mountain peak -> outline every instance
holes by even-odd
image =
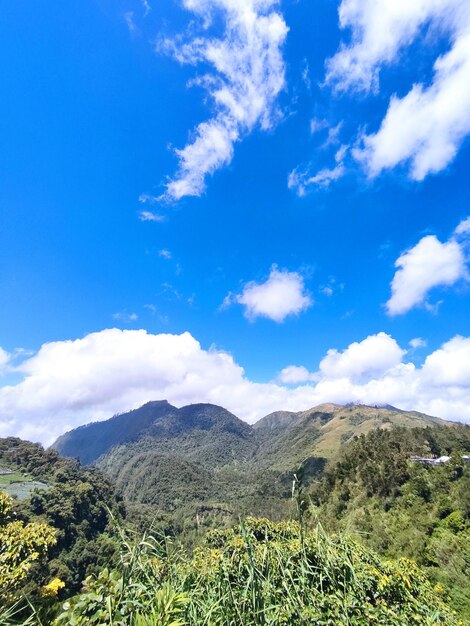
[[[137,409],[117,415],[105,421],[92,423],[73,430],[59,437],[52,447],[65,456],[79,457],[83,464],[92,464],[101,456],[116,446],[140,440],[144,438],[159,440],[183,437],[192,433],[213,431],[217,433],[225,432],[242,437],[248,437],[252,431],[252,427],[224,408],[210,403],[191,404],[178,409],[165,400],[148,402]]]

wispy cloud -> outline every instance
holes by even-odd
[[[330,127],[329,123],[326,119],[318,118],[312,118],[310,121],[310,131],[312,135]]]
[[[139,28],[137,26],[134,19],[134,12],[132,11],[126,11],[123,16],[130,33],[133,35],[137,34],[139,32]]]
[[[6,372],[9,362],[11,361],[12,355],[0,347],[0,375],[1,375],[5,372]]]
[[[338,283],[335,277],[331,276],[328,280],[326,284],[320,286],[319,291],[324,295],[330,297],[336,292],[342,292],[345,286],[344,283]]]
[[[134,322],[138,320],[138,316],[135,312],[129,313],[125,311],[120,311],[122,312],[117,312],[112,315],[113,319],[127,324],[130,323]]]
[[[288,188],[294,191],[300,197],[305,196],[308,191],[312,188],[323,189],[327,188],[334,182],[343,177],[346,173],[347,169],[345,165],[345,160],[349,147],[343,144],[335,153],[334,158],[335,165],[330,168],[323,168],[316,172],[312,163],[303,168],[298,167],[288,174]],[[327,139],[328,143],[323,146],[326,147],[333,141]]]
[[[169,250],[165,249],[161,249],[158,254],[159,254],[159,256],[167,260],[171,260],[172,258],[172,254]]]
[[[200,35],[185,41],[180,37],[160,43],[159,50],[171,55],[181,63],[197,64],[202,63],[211,67],[211,71],[193,81],[206,89],[213,102],[213,117],[194,128],[191,140],[184,148],[175,150],[179,163],[177,173],[166,185],[166,190],[160,199],[174,201],[187,196],[200,196],[205,189],[206,177],[231,162],[234,151],[234,145],[257,126],[265,130],[271,128],[279,118],[276,100],[285,83],[284,74],[285,70],[281,49],[287,33],[287,27],[281,14],[275,10],[278,0],[183,0],[183,6],[194,13],[202,22]],[[210,37],[207,30],[217,16],[222,16],[223,32],[221,38]]]
[[[144,10],[144,14],[146,17],[151,10],[151,6],[148,0],[141,0],[141,3]]]
[[[449,50],[437,57],[434,66],[434,74],[430,84],[416,83],[404,97],[392,96],[388,109],[377,133],[364,134],[352,154],[365,168],[370,177],[375,177],[383,171],[401,164],[409,167],[409,177],[415,180],[423,180],[427,175],[441,171],[453,160],[464,140],[470,133],[470,8],[468,0],[457,0],[394,2],[387,0],[342,0],[339,11],[340,27],[352,31],[350,44],[342,43],[338,52],[327,63],[327,82],[339,91],[378,92],[380,87],[380,71],[384,66],[398,63],[403,49],[412,45],[429,25],[448,40]]]
[[[138,212],[139,219],[140,221],[163,222],[166,220],[166,217],[164,216],[151,211],[146,210],[142,210]]]

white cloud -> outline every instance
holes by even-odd
[[[320,372],[329,379],[347,378],[353,380],[361,380],[365,378],[374,378],[379,377],[400,363],[405,351],[401,349],[395,340],[384,332],[369,336],[361,342],[353,342],[343,353],[331,348],[320,364]]]
[[[276,107],[276,100],[285,83],[284,73],[285,69],[281,49],[287,33],[287,27],[280,13],[275,10],[278,0],[183,0],[183,5],[202,19],[206,29],[217,15],[221,15],[224,23],[224,33],[221,39],[210,37],[204,29],[201,35],[181,44],[181,39],[163,41],[159,49],[171,54],[181,63],[202,63],[212,67],[212,71],[194,82],[206,88],[214,103],[214,114],[211,119],[197,126],[189,143],[182,149],[175,150],[180,164],[176,176],[167,183],[166,190],[161,199],[178,200],[185,196],[200,196],[204,191],[206,177],[230,162],[233,157],[234,145],[257,126],[265,130],[270,129],[280,115]]]
[[[459,236],[463,236],[470,235],[470,217],[466,217],[468,218],[463,219],[456,228],[454,232],[455,235]]]
[[[421,304],[432,309],[433,305],[426,302],[427,294],[434,288],[440,286],[451,286],[460,280],[468,279],[464,249],[462,245],[453,238],[442,244],[433,234],[424,237],[413,247],[405,252],[396,260],[395,265],[398,269],[395,274],[391,284],[392,295],[386,304],[386,308],[389,315],[402,314]]]
[[[245,316],[252,321],[258,317],[264,317],[279,323],[283,322],[289,315],[297,315],[313,305],[313,300],[306,291],[303,277],[298,273],[285,270],[279,270],[274,265],[266,282],[258,283],[252,281],[246,284],[241,294],[236,295],[230,294],[226,297],[222,306],[226,307],[235,301],[245,307]]]
[[[134,35],[139,32],[139,30],[135,22],[134,17],[134,13],[133,11],[129,11],[124,13],[124,19],[128,28],[130,33]]]
[[[343,177],[346,171],[344,165],[341,163],[332,168],[324,168],[313,174],[311,172],[309,167],[305,171],[293,170],[288,177],[288,188],[294,190],[299,197],[303,197],[311,186],[315,186],[318,188],[328,188],[331,183]]]
[[[317,374],[309,372],[309,370],[303,366],[298,366],[292,365],[284,368],[280,372],[278,377],[278,381],[284,384],[291,385],[305,383],[317,379]]]
[[[415,350],[421,348],[423,348],[427,346],[427,341],[419,337],[411,339],[409,342],[410,347]]]
[[[4,373],[7,369],[7,367],[12,357],[13,356],[0,347],[0,375]]]
[[[328,188],[331,183],[343,177],[347,171],[344,162],[350,146],[341,145],[334,155],[336,165],[331,168],[324,168],[312,174],[313,167],[311,163],[304,169],[295,168],[288,176],[288,188],[294,190],[300,198],[305,196],[310,187],[324,188]],[[332,140],[328,139],[323,147],[330,145]],[[329,132],[328,137],[331,137]]]
[[[257,384],[247,380],[241,367],[237,365],[229,354],[219,350],[203,350],[198,342],[188,333],[177,335],[164,334],[152,335],[143,330],[129,330],[107,329],[74,341],[62,341],[44,344],[36,355],[24,361],[16,370],[25,377],[19,384],[0,388],[0,437],[12,434],[49,443],[63,431],[91,421],[105,419],[116,413],[134,408],[149,400],[165,398],[179,406],[193,402],[211,402],[225,406],[243,418],[252,421],[269,411],[285,405],[289,392],[277,384]],[[310,392],[299,391],[296,407],[308,406]]]
[[[470,387],[470,338],[465,338],[460,336],[456,336],[426,358],[423,368],[423,378],[435,388],[443,387],[462,388],[466,388]]]
[[[144,14],[146,17],[151,10],[151,6],[148,0],[141,0],[142,6],[144,10]]]
[[[467,0],[342,0],[339,11],[341,29],[351,29],[351,44],[341,44],[338,53],[327,62],[327,81],[339,90],[377,91],[379,87],[379,76],[381,67],[399,62],[402,50],[412,44],[422,34],[425,27],[430,25],[434,31],[448,40],[450,49],[438,57],[434,65],[434,74],[430,85],[418,83],[402,98],[395,95],[391,98],[388,110],[377,133],[362,136],[362,147],[357,147],[353,154],[365,167],[371,177],[400,164],[409,164],[411,179],[422,180],[429,174],[441,171],[453,160],[463,141],[470,133],[470,6]]]
[[[172,259],[172,255],[170,251],[166,249],[163,249],[158,252],[159,256],[167,260],[171,260]]]
[[[137,321],[138,317],[138,316],[135,312],[129,313],[125,311],[121,311],[113,314],[113,319],[117,321],[120,321],[124,323],[129,323]]]
[[[310,91],[312,83],[310,75],[310,68],[308,63],[306,59],[304,59],[304,67],[302,71],[302,79],[308,91],[309,89]]]
[[[0,436],[14,435],[49,443],[66,430],[94,420],[106,419],[116,413],[132,409],[147,401],[166,398],[177,406],[195,402],[210,402],[224,406],[249,423],[274,410],[303,410],[324,402],[359,402],[369,404],[391,404],[403,409],[416,410],[450,419],[470,420],[470,337],[455,337],[427,356],[421,368],[404,361],[405,353],[391,336],[381,333],[352,344],[343,351],[330,350],[321,362],[318,372],[312,373],[300,366],[288,366],[281,375],[288,387],[276,382],[260,384],[250,381],[231,355],[217,349],[205,350],[189,333],[152,335],[144,330],[109,329],[87,335],[82,339],[44,344],[34,356],[25,359],[14,371],[24,378],[17,384],[0,387]]]
[[[312,118],[310,122],[310,131],[312,135],[321,131],[329,127],[328,121],[326,119]]]
[[[144,210],[143,210],[139,212],[139,220],[141,221],[164,222],[166,218],[163,216],[159,214],[150,211]]]

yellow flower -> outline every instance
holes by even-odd
[[[41,588],[41,595],[44,597],[57,597],[59,590],[65,587],[65,583],[58,578],[54,578],[51,582]]]

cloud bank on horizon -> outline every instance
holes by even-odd
[[[427,356],[421,368],[406,360],[407,352],[389,335],[382,332],[353,343],[344,350],[330,349],[320,362],[317,371],[311,373],[302,366],[287,366],[276,381],[260,383],[249,380],[230,354],[214,348],[205,351],[189,331],[179,335],[151,334],[144,330],[108,329],[87,335],[81,339],[44,344],[36,354],[9,368],[22,376],[21,382],[0,387],[0,437],[14,433],[20,437],[49,444],[64,431],[92,421],[107,419],[116,413],[129,410],[151,400],[166,399],[178,406],[199,402],[208,402],[222,405],[246,421],[253,422],[276,409],[303,410],[324,402],[380,404],[391,404],[403,409],[415,410],[445,418],[470,421],[470,337],[455,336]],[[1,351],[3,362],[7,365],[9,356]]]

